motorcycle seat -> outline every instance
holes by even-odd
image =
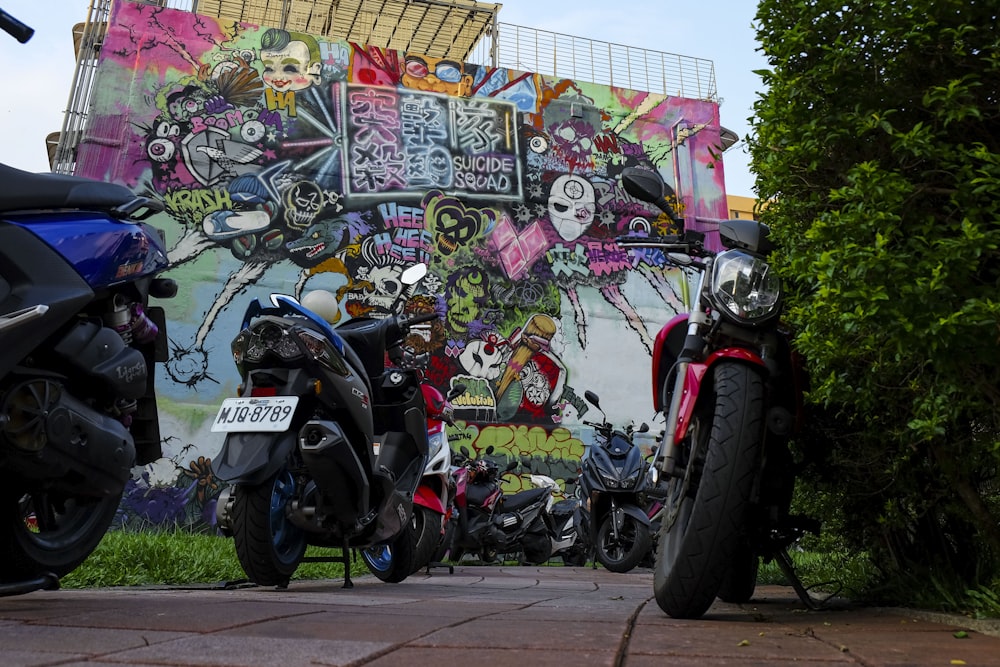
[[[491,482],[486,484],[481,484],[469,483],[466,489],[466,495],[470,506],[483,507],[486,501],[496,488],[495,484]]]
[[[36,209],[76,208],[83,209],[110,209],[135,200],[135,194],[125,186],[76,176],[45,173],[33,173],[0,164],[0,211],[10,211]]]
[[[530,489],[519,492],[511,496],[505,496],[503,500],[503,507],[505,511],[516,511],[540,501],[543,501],[550,493],[549,489],[543,489]]]

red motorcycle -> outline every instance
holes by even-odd
[[[562,533],[564,526],[557,527],[550,513],[555,503],[552,486],[555,482],[543,482],[541,477],[533,481],[540,486],[510,495],[504,494],[501,488],[502,477],[520,466],[519,461],[513,460],[502,470],[497,462],[491,459],[493,448],[489,446],[478,459],[472,459],[469,451],[463,446],[455,457],[458,465],[453,468],[455,495],[445,541],[441,550],[451,562],[459,562],[465,553],[476,553],[483,562],[493,562],[501,555],[517,555],[522,562],[537,564],[545,562],[559,549],[569,547],[572,543]]]
[[[808,605],[814,604],[792,570],[786,549],[806,531],[817,532],[818,522],[789,514],[795,479],[795,464],[787,444],[801,422],[804,372],[780,319],[782,296],[780,281],[766,261],[773,247],[767,226],[752,220],[720,221],[719,236],[724,250],[717,252],[706,246],[704,234],[693,231],[662,237],[619,236],[617,243],[649,261],[664,260],[694,273],[696,283],[689,312],[675,316],[657,335],[652,355],[653,407],[666,415],[665,430],[653,464],[668,486],[655,556],[654,591],[658,605],[673,618],[695,618],[704,614],[716,597],[728,602],[747,602],[754,593],[760,559],[776,559]],[[654,205],[673,219],[669,199],[675,194],[654,171],[631,167],[623,170],[622,183],[629,195]]]
[[[454,424],[454,411],[451,401],[466,390],[465,384],[456,384],[446,396],[425,381],[420,384],[427,412],[428,456],[421,479],[413,497],[413,510],[407,529],[413,557],[407,570],[405,564],[394,561],[391,546],[381,545],[362,550],[362,558],[369,570],[380,580],[392,583],[401,582],[408,576],[431,564],[438,552],[445,537],[445,528],[454,494],[454,484],[452,480],[452,456],[444,424]]]

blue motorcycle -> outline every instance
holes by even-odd
[[[153,461],[162,455],[154,383],[154,363],[167,360],[166,330],[162,308],[149,306],[149,298],[172,298],[177,290],[175,281],[157,276],[169,266],[162,235],[143,221],[163,205],[136,194],[123,186],[72,176],[30,173],[0,164],[0,554],[0,595],[58,587],[58,579],[75,569],[95,549],[112,522],[133,467]]]

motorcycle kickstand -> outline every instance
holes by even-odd
[[[344,569],[344,583],[342,588],[351,589],[354,587],[351,577],[351,550],[346,539],[345,539],[342,548],[342,553]]]
[[[774,557],[779,567],[791,584],[796,593],[805,606],[810,610],[817,611],[826,607],[828,602],[840,591],[839,585],[835,591],[824,598],[818,600],[812,597],[809,592],[809,587],[804,586],[794,569],[794,565],[786,549],[782,548],[776,552]]]

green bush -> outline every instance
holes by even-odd
[[[760,212],[779,247],[774,264],[789,286],[787,316],[811,372],[810,402],[817,415],[798,444],[808,491],[825,500],[819,511],[846,553],[866,553],[875,573],[868,585],[869,595],[903,600],[912,573],[933,577],[934,596],[961,606],[976,595],[988,598],[1000,573],[1000,501],[996,495],[1000,455],[1000,147],[1000,37],[996,4],[955,0],[868,1],[760,0],[756,17],[757,39],[768,61],[749,139],[759,199],[769,204]]]

